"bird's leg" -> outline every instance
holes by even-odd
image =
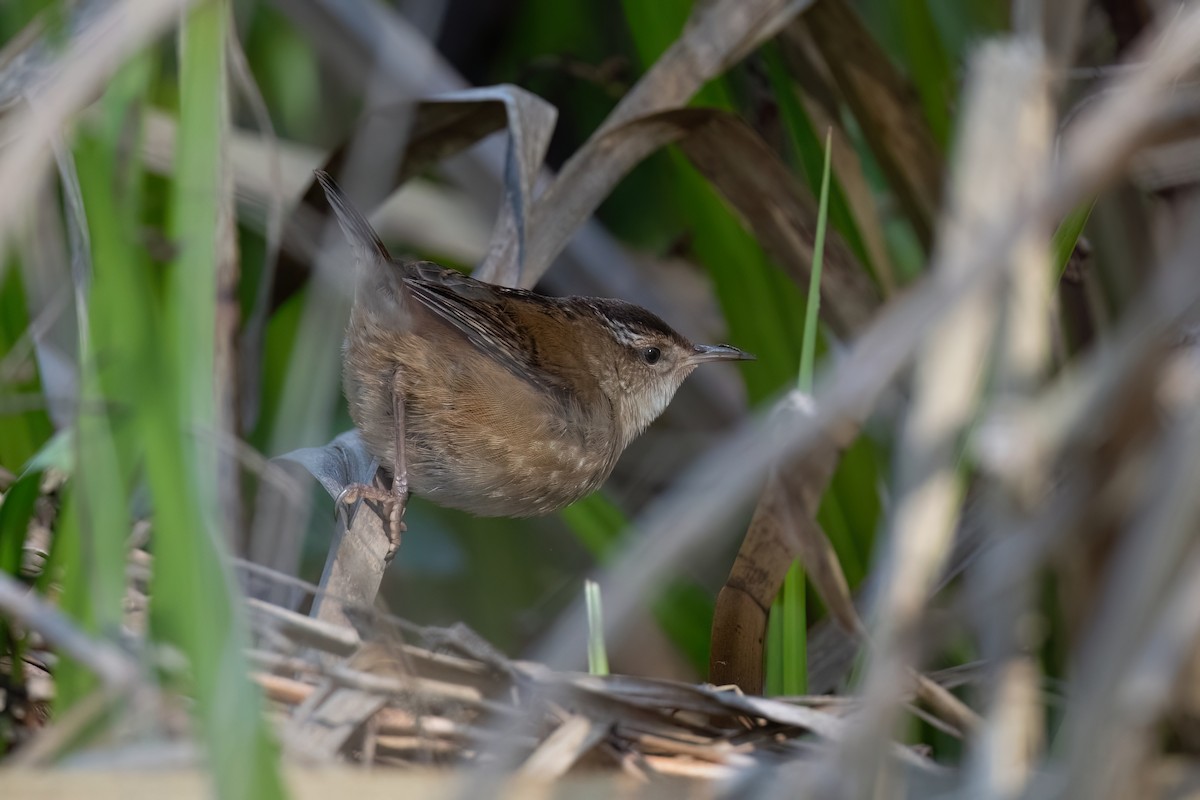
[[[337,499],[336,505],[339,509],[345,504],[353,505],[361,500],[373,501],[379,504],[381,510],[387,508],[386,531],[390,545],[384,560],[390,562],[397,553],[405,527],[403,519],[409,493],[405,438],[404,400],[397,368],[392,379],[392,397],[395,444],[395,462],[390,490],[382,486],[357,483],[347,485]]]
[[[402,519],[404,511],[404,503],[393,489],[379,483],[381,477],[377,476],[375,484],[353,483],[345,486],[335,502],[335,507],[339,510],[347,506],[353,506],[360,501],[366,501],[379,506],[376,512],[382,519],[389,542],[389,547],[384,559],[390,563],[398,550],[402,533],[407,529]]]
[[[393,500],[389,522],[389,537],[390,545],[387,557],[388,562],[392,559],[400,546],[401,536],[404,529],[403,518],[409,493],[409,484],[405,443],[406,437],[404,398],[400,378],[400,367],[398,366],[392,375],[392,392],[395,456],[392,484]]]

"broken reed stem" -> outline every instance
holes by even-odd
[[[899,717],[906,670],[916,662],[916,628],[934,584],[945,563],[960,515],[962,436],[973,419],[1000,313],[991,296],[995,275],[969,292],[929,334],[916,364],[912,406],[901,433],[898,500],[889,535],[887,559],[882,564],[882,585],[875,606],[876,649],[864,686],[865,701],[856,743],[841,753],[839,764],[864,793],[882,779],[887,745]],[[1053,129],[1048,123],[1047,83],[1040,47],[1018,41],[988,43],[973,59],[948,208],[941,235],[937,268],[947,275],[970,267],[964,256],[973,250],[992,219],[1010,218],[1028,196],[1038,194]],[[1031,224],[1022,240],[1026,252],[1049,234]],[[1018,250],[1010,245],[1002,261],[1011,274]]]
[[[969,758],[969,793],[982,799],[1014,797],[1028,782],[1042,750],[1044,735],[1040,663],[1030,651],[1034,645],[1019,628],[1036,606],[1032,575],[1019,588],[986,609],[985,629],[993,632],[981,643],[984,657],[994,667],[990,674],[986,718]],[[1049,244],[1054,221],[1046,220],[1015,242],[1007,279],[990,404],[1027,397],[1039,388],[1049,358],[1055,281]],[[997,157],[992,167],[1011,174],[1013,199],[1019,204],[1037,191],[1039,176],[1050,172],[1055,121],[1046,52],[1034,39],[1015,40],[1011,60],[1006,66],[1012,88],[1007,97],[1014,107],[996,109],[1012,120],[1007,135],[1015,137],[1009,157]],[[997,540],[1023,530],[1021,514],[1044,485],[1037,481],[1046,471],[1036,468],[1007,486],[996,481],[982,497],[992,512],[983,516]]]

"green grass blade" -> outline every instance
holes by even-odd
[[[823,264],[823,253],[828,217],[832,132],[827,132],[825,143],[825,157],[822,174],[817,225],[814,243],[813,260],[804,326],[804,332],[799,373],[799,389],[809,394],[812,390],[820,300],[820,283]]]
[[[22,561],[25,538],[40,492],[40,484],[43,473],[39,471],[30,471],[21,476],[4,494],[0,506],[0,571],[15,577],[19,575]],[[0,652],[13,652],[17,645],[7,620],[0,616]],[[12,679],[19,684],[23,679],[22,670],[13,670]]]
[[[277,749],[266,729],[259,692],[250,681],[244,651],[248,639],[237,601],[238,591],[223,562],[216,485],[216,457],[211,437],[196,437],[193,431],[215,429],[214,381],[221,162],[226,123],[225,38],[230,26],[230,4],[224,0],[215,0],[188,13],[181,35],[179,136],[168,228],[179,250],[168,275],[164,322],[168,340],[152,357],[169,378],[162,390],[150,394],[144,409],[147,472],[156,510],[155,567],[152,623],[160,634],[179,645],[189,658],[197,703],[196,712],[207,743],[210,765],[219,795],[229,798],[282,798]]]
[[[139,202],[115,202],[114,187],[125,183],[131,173],[122,169],[123,128],[147,86],[149,73],[145,60],[137,60],[118,73],[102,102],[99,121],[81,136],[76,151],[76,167],[89,233],[93,279],[87,302],[88,335],[81,336],[81,397],[73,441],[75,467],[66,494],[55,545],[64,576],[61,606],[87,631],[103,635],[116,635],[122,622],[130,515],[128,508],[137,460],[135,433],[117,412],[137,400],[130,390],[129,376],[137,369],[139,343],[129,338],[130,297],[120,277],[128,264],[140,258],[132,242],[139,223]],[[83,667],[66,658],[57,672],[56,713],[60,713],[88,695],[97,686],[94,677]]]
[[[604,629],[601,594],[599,584],[592,580],[586,580],[584,585],[586,610],[588,623],[588,666],[590,674],[603,676],[609,674],[609,669],[604,637]]]
[[[217,0],[191,13],[184,27],[181,40],[179,135],[167,228],[178,253],[168,273],[166,301],[172,360],[182,394],[184,418],[211,428],[215,419],[213,380],[215,365],[216,270],[222,138],[225,130],[225,67],[223,31],[218,30],[229,13],[225,0]]]
[[[692,581],[676,580],[667,584],[651,605],[651,610],[656,621],[667,637],[701,675],[707,667],[713,601],[709,594]],[[602,564],[617,550],[623,535],[629,528],[629,522],[621,510],[600,492],[576,502],[559,514],[583,546],[596,561]]]
[[[807,625],[804,571],[800,563],[794,562],[785,577],[779,604],[782,615],[780,630],[782,671],[780,693],[786,695],[799,695],[805,693],[807,682]]]
[[[1069,213],[1065,219],[1060,223],[1053,236],[1051,246],[1055,279],[1056,283],[1060,280],[1069,262],[1071,256],[1091,214],[1095,204],[1094,198],[1081,205]]]
[[[785,671],[783,653],[784,628],[783,595],[782,590],[773,603],[769,614],[764,652],[765,668],[765,695],[776,696],[784,694],[783,676]]]
[[[39,496],[40,483],[43,475],[42,471],[32,471],[26,473],[10,486],[3,496],[3,500],[0,504],[0,571],[16,577],[19,574],[26,532],[34,511],[36,501]]]
[[[778,651],[778,658],[774,660],[780,673],[774,682],[776,692],[789,695],[803,694],[807,684],[807,623],[804,575],[801,564],[797,561],[789,568],[780,596],[773,605],[772,616],[780,616],[780,624],[769,628],[767,652]],[[800,391],[808,392],[812,390],[820,300],[820,283],[830,193],[832,133],[828,131],[825,142],[817,226],[814,245],[813,262],[805,318],[798,383]]]

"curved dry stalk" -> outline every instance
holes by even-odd
[[[459,94],[464,100],[476,95],[480,98],[498,98],[504,101],[509,132],[504,179],[504,198],[484,261],[476,268],[479,279],[507,286],[519,286],[527,259],[533,191],[557,120],[557,109],[537,96],[512,85],[471,90]]]
[[[347,168],[354,145],[384,131],[408,131],[408,143],[389,173],[377,163],[372,181],[346,183],[347,194],[358,208],[375,209],[399,187],[424,170],[472,146],[507,126],[508,138],[503,201],[481,269],[489,281],[516,284],[524,253],[533,188],[555,123],[557,110],[540,98],[515,86],[502,85],[450,92],[424,100],[378,109],[366,115],[340,148],[335,149],[320,167],[334,175]],[[302,242],[298,253],[285,251],[280,260],[278,278],[272,292],[271,309],[276,308],[306,282],[312,268],[301,253],[317,249],[314,233],[326,229],[321,219],[329,217],[322,189],[309,178],[308,188],[288,223],[285,238]]]
[[[734,684],[751,695],[764,693],[764,648],[769,612],[790,566],[799,558],[832,617],[847,630],[857,634],[862,628],[844,574],[828,538],[815,517],[844,445],[858,432],[856,427],[849,427],[836,438],[824,438],[802,458],[778,466],[770,472],[764,489],[728,577],[717,598],[712,623],[709,682],[719,685]]]
[[[556,258],[579,227],[596,210],[611,188],[606,177],[624,174],[655,148],[639,155],[639,146],[615,148],[607,135],[632,121],[683,106],[706,82],[718,76],[762,42],[769,40],[792,18],[812,4],[812,0],[715,0],[697,3],[681,35],[634,86],[589,140],[570,158],[534,206],[531,223],[536,236],[531,244],[524,284],[531,287]]]
[[[577,229],[631,169],[660,148],[677,142],[684,153],[738,212],[747,228],[754,232],[764,248],[800,287],[808,287],[817,217],[815,202],[775,152],[743,121],[732,113],[711,109],[671,108],[605,126],[579,152],[580,172],[568,173],[568,166],[539,199],[537,209],[548,203],[554,220],[534,220],[534,230],[541,236],[553,236],[552,229]],[[862,330],[880,305],[879,294],[849,248],[834,231],[828,231],[822,280],[823,310],[837,334],[848,336]],[[540,275],[539,244],[534,242],[523,281],[528,286]]]

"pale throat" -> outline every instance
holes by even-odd
[[[640,393],[630,391],[625,381],[619,381],[609,396],[614,398],[621,421],[622,448],[639,435],[656,419],[662,414],[671,401],[683,378],[673,380],[674,376],[663,376],[661,380],[657,380],[641,387]]]

